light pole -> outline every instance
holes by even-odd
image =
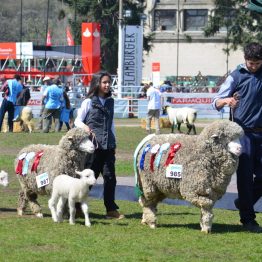
[[[176,83],[178,87],[178,83],[179,69],[179,50],[180,34],[180,0],[178,0],[177,9],[177,17],[178,15],[177,24],[177,60],[176,62],[177,66],[176,79]]]
[[[124,54],[123,45],[123,0],[119,0],[119,28],[118,47],[118,98],[122,98],[123,80],[123,58]]]

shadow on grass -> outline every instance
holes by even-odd
[[[226,224],[214,223],[212,226],[212,233],[221,234],[232,232],[242,232],[243,230],[241,225],[232,225]],[[200,231],[200,227],[199,223],[192,223],[188,224],[159,224],[158,227],[161,228],[187,228]]]
[[[5,212],[16,213],[17,211],[17,209],[13,208],[0,208],[0,212]]]

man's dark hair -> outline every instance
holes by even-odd
[[[258,43],[254,42],[247,44],[244,49],[244,56],[246,60],[262,60],[262,45]]]
[[[21,76],[16,74],[14,77],[17,81],[21,80]]]

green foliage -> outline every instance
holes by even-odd
[[[229,45],[229,49],[224,49],[226,53],[230,49],[236,50],[240,46],[245,46],[248,42],[254,41],[261,42],[262,38],[262,17],[259,13],[249,10],[246,6],[247,1],[243,0],[215,0],[215,6],[214,15],[210,16],[208,25],[205,29],[205,35],[208,37],[213,36],[221,31],[222,31],[226,34],[225,41]],[[224,30],[220,30],[223,28]]]
[[[4,2],[0,7],[0,18],[1,22],[0,31],[0,42],[17,42],[21,39],[24,41],[32,41],[36,45],[45,45],[46,41],[46,33],[47,11],[47,0],[22,0],[22,36],[20,31],[21,25],[21,0],[9,0]],[[66,26],[68,26],[68,21],[64,17],[70,17],[70,13],[68,12],[68,8],[61,6],[61,2],[57,0],[51,0],[49,7],[49,17],[48,22],[53,45],[67,45],[66,36]]]

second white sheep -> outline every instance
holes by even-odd
[[[91,227],[91,224],[89,219],[88,208],[88,199],[89,187],[95,184],[96,180],[94,174],[94,172],[90,169],[86,169],[81,172],[77,171],[76,170],[76,174],[80,175],[80,179],[71,177],[67,175],[60,175],[55,178],[53,182],[53,186],[52,195],[48,203],[48,205],[51,211],[53,222],[62,222],[63,210],[65,204],[68,199],[69,210],[70,214],[69,223],[74,226],[75,222],[75,211],[76,213],[75,205],[76,201],[81,203],[81,207],[85,217],[85,226]]]

